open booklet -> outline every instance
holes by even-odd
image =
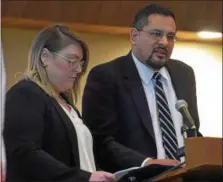
[[[117,171],[118,172],[114,173],[115,179],[115,181],[119,181],[120,179],[131,171],[137,169],[141,168],[139,167],[130,167],[132,168],[128,168],[123,170]]]
[[[177,169],[181,167],[184,163],[184,162],[176,166],[168,166],[156,164],[152,164],[148,166],[140,167],[133,167],[118,171],[115,174],[114,172],[115,180],[115,181],[124,180],[128,181],[130,177],[131,179],[132,177],[138,180],[138,181],[148,179],[150,179],[160,175],[161,174],[165,172]]]

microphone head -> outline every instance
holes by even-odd
[[[175,107],[179,112],[180,108],[184,107],[188,107],[188,105],[186,101],[184,100],[178,100],[175,105]]]

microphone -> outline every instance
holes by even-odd
[[[190,114],[188,110],[188,105],[186,101],[184,100],[178,100],[175,105],[175,107],[182,115],[186,120],[186,123],[185,123],[189,129],[196,129],[195,123]]]
[[[196,138],[197,134],[197,130],[195,124],[195,123],[188,110],[188,105],[186,101],[184,100],[178,100],[175,105],[175,107],[181,114],[185,119],[185,124],[182,126],[181,131],[185,139],[186,138],[187,138],[188,133],[190,135],[194,135]],[[176,154],[178,158],[185,156],[185,147],[180,147],[182,148],[179,148]]]

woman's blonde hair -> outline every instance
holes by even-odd
[[[67,26],[58,24],[47,27],[38,33],[38,34],[33,41],[30,50],[28,60],[28,66],[26,76],[29,79],[33,81],[37,84],[48,94],[53,97],[56,97],[55,92],[47,76],[47,74],[41,59],[42,52],[44,48],[48,49],[51,52],[57,52],[68,46],[73,43],[78,43],[81,47],[83,51],[83,57],[82,61],[84,61],[82,68],[82,72],[80,73],[75,81],[73,88],[67,91],[63,94],[70,105],[71,104],[74,108],[78,97],[79,89],[80,79],[86,71],[89,59],[89,52],[88,47],[85,42],[76,37],[70,30]]]

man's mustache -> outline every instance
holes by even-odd
[[[160,46],[155,48],[154,47],[153,52],[163,51],[164,53],[168,53],[168,49],[166,47],[162,47]]]

